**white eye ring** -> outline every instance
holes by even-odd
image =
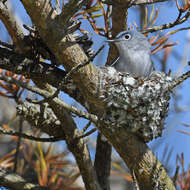
[[[124,38],[127,40],[131,39],[131,35],[130,34],[126,34],[125,36],[124,34]]]

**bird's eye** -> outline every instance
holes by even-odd
[[[131,35],[129,34],[127,34],[123,37],[127,40],[129,40],[131,37]]]

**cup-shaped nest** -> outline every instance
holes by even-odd
[[[102,120],[113,130],[116,130],[121,127],[125,128],[130,132],[134,133],[142,138],[146,142],[147,142],[162,135],[162,132],[164,128],[164,122],[167,115],[168,111],[170,96],[170,92],[168,89],[172,82],[172,78],[164,73],[160,72],[153,71],[150,77],[142,78],[136,78],[128,74],[123,74],[117,71],[112,67],[107,67],[100,69],[101,74],[100,85],[101,94],[100,97],[105,102],[105,106],[104,113],[100,118]]]

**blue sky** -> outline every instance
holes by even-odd
[[[163,151],[166,146],[173,149],[173,151],[169,162],[172,167],[176,160],[176,155],[184,152],[185,158],[185,166],[187,167],[189,163],[190,155],[190,136],[177,132],[178,129],[184,130],[188,130],[182,126],[182,123],[190,124],[190,110],[189,112],[190,104],[190,100],[189,96],[190,92],[190,79],[188,79],[177,89],[177,93],[180,98],[178,101],[178,106],[186,110],[179,113],[175,112],[173,104],[173,100],[171,100],[170,109],[168,117],[166,120],[165,131],[164,129],[163,137],[152,141],[149,145],[152,149],[153,146],[157,156],[160,160],[163,156]],[[160,12],[157,21],[154,25],[158,25],[174,21],[177,17],[177,10],[175,4],[169,3],[160,3],[155,6],[160,8]],[[181,31],[171,37],[168,41],[177,41],[180,43],[174,47],[173,46],[173,51],[176,51],[182,57],[184,53],[184,46],[187,40],[187,31]],[[19,16],[23,23],[30,25],[30,21],[20,2],[11,0],[14,4],[14,9],[15,13]],[[92,49],[96,50],[103,44],[105,39],[94,33],[91,27],[88,26],[90,25],[86,23],[81,26],[85,29],[91,32],[91,37],[97,43],[94,43]],[[107,43],[105,49],[98,55],[94,61],[94,65],[105,64],[108,51],[108,45]],[[172,69],[172,72],[176,72],[180,64],[181,60],[175,60],[174,56],[170,56],[167,66],[167,70]],[[134,8],[130,8],[128,15],[128,23],[132,23],[136,22],[138,25],[138,11]],[[154,58],[154,56],[162,57],[163,50],[159,52],[159,53],[153,56],[154,63],[157,70],[161,69],[160,68],[160,64]],[[84,120],[77,118],[76,121],[79,125],[79,127],[84,127],[86,122]],[[0,29],[1,35],[0,40],[6,40],[7,38],[4,30]],[[189,20],[182,25],[175,27],[175,29],[189,26]],[[74,103],[68,96],[64,96],[64,100],[69,103]],[[96,22],[100,25],[104,25],[101,19]],[[190,66],[184,69],[183,72],[190,70]],[[174,29],[163,31],[163,34],[170,31]],[[188,60],[190,60],[189,55],[188,56]]]

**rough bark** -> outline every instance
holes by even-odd
[[[10,173],[5,171],[5,170],[0,169],[0,186],[2,186],[6,187],[10,189],[19,190],[49,190],[49,188],[40,186],[41,185],[31,183],[26,180],[20,176],[14,173]]]
[[[37,26],[40,35],[45,43],[68,72],[79,64],[86,62],[88,58],[78,44],[75,43],[71,35],[67,35],[67,23],[69,15],[65,15],[65,21],[62,15],[58,16],[49,4],[42,0],[22,0],[22,2],[33,23]],[[155,157],[144,142],[136,136],[125,131],[116,131],[109,130],[105,124],[102,122],[97,127],[112,144],[131,171],[134,171],[136,178],[141,189],[152,189],[157,186],[156,181],[163,186],[162,188],[175,189],[171,181],[162,165]],[[73,152],[82,175],[87,189],[98,189],[99,187],[94,172],[87,147],[85,145],[84,140],[75,138],[79,135],[76,126],[71,116],[56,98],[48,102],[55,114],[61,122],[66,122],[66,126],[63,129],[69,149]],[[98,69],[91,64],[88,65],[75,72],[72,76],[72,78],[75,84],[79,89],[81,95],[85,100],[82,104],[91,112],[100,115],[104,112],[105,104],[98,95],[99,95],[99,74]],[[65,14],[69,14],[68,10]]]

